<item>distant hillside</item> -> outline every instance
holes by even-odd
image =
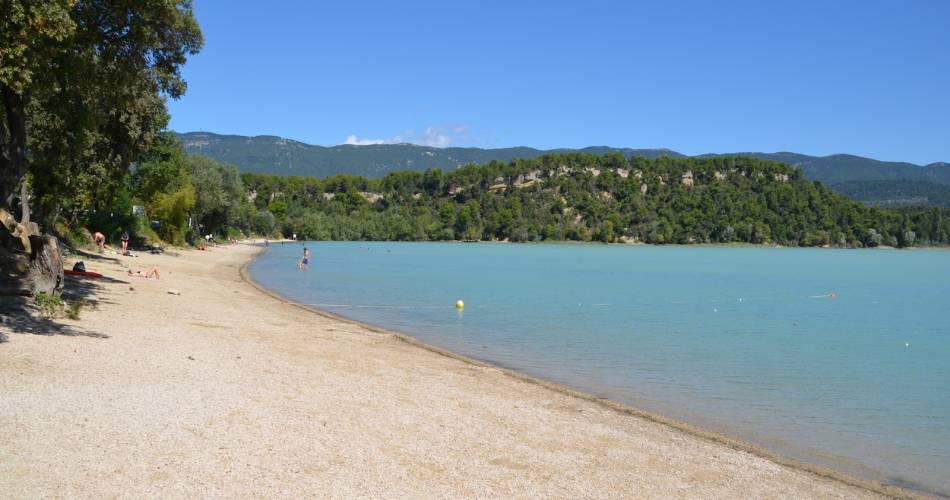
[[[524,147],[490,149],[474,148],[436,148],[411,144],[317,146],[273,136],[257,136],[253,137],[196,132],[178,134],[187,151],[236,165],[241,171],[285,175],[325,177],[338,174],[346,174],[377,178],[391,172],[408,170],[423,171],[434,166],[449,172],[467,164],[484,164],[494,160],[505,162],[518,158],[531,159],[545,154],[577,151],[598,155],[620,151],[626,158],[641,157],[652,159],[662,156],[677,158],[686,156],[670,149],[646,149],[591,147],[578,150],[564,149],[546,150]],[[939,163],[923,166],[901,162],[887,162],[846,154],[818,157],[788,152],[769,153],[746,152],[742,153],[699,155],[705,157],[741,155],[789,164],[802,170],[807,179],[820,181],[834,190],[841,183],[879,181],[875,188],[878,193],[890,189],[885,181],[909,181],[894,187],[903,199],[932,199],[935,193],[932,184],[950,185],[950,164]],[[841,192],[861,201],[881,201],[874,198],[861,198],[869,190],[850,188]]]
[[[853,155],[841,154],[817,157],[787,152],[770,153],[740,152],[726,155],[700,155],[705,157],[741,155],[779,162],[800,168],[808,179],[822,182],[828,186],[846,182],[891,180],[932,182],[950,185],[950,164],[939,162],[924,166],[903,162],[887,162]]]
[[[285,236],[296,234],[306,239],[401,241],[451,240],[484,241],[585,241],[663,243],[743,243],[803,246],[881,246],[944,245],[950,241],[950,209],[917,207],[889,210],[865,206],[830,191],[826,186],[806,180],[801,170],[782,164],[748,157],[631,159],[564,152],[535,159],[467,166],[445,173],[440,170],[395,172],[376,179],[344,175],[321,179],[250,173],[242,174],[243,186],[264,235],[278,231]]]
[[[315,146],[274,136],[257,136],[253,137],[196,132],[178,134],[187,152],[206,156],[235,165],[242,171],[248,172],[323,177],[339,174],[359,175],[374,178],[381,177],[390,172],[410,170],[423,171],[434,166],[449,171],[468,164],[483,164],[494,160],[507,162],[517,158],[535,158],[544,154],[572,151],[568,149],[542,150],[526,147],[490,149],[453,147],[438,148],[409,144]],[[623,152],[628,158],[634,156],[652,158],[663,156],[682,157],[679,153],[664,149],[641,149],[598,147],[590,147],[579,151],[601,156],[609,152]]]
[[[833,185],[829,187],[838,193],[863,202],[870,205],[885,207],[895,207],[919,205],[934,205],[950,207],[950,185],[932,182],[899,180],[873,180],[871,181],[850,181]]]

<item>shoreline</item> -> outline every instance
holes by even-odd
[[[267,248],[262,247],[240,267],[241,278],[258,291],[274,299],[332,320],[348,323],[376,333],[389,335],[412,346],[471,365],[498,370],[506,376],[575,398],[580,399],[600,405],[622,414],[645,419],[700,438],[724,445],[736,450],[750,453],[778,464],[877,493],[897,498],[915,498],[921,495],[938,495],[933,492],[906,488],[856,476],[810,462],[790,458],[780,453],[738,438],[609,399],[581,391],[484,360],[468,357],[420,340],[408,334],[388,329],[343,316],[295,301],[265,287],[253,279],[247,269]],[[680,246],[731,246],[727,245],[675,245]],[[742,245],[741,246],[759,247],[762,245]],[[788,248],[779,246],[769,246],[773,248]],[[841,246],[841,249],[854,249]]]
[[[892,251],[950,251],[950,245],[919,245],[900,247],[881,245],[874,247],[840,246],[834,245],[791,246],[772,243],[764,243],[760,244],[736,242],[726,243],[669,243],[663,244],[636,242],[613,242],[609,243],[597,241],[559,240],[527,241],[514,242],[501,240],[411,240],[405,241],[391,240],[297,240],[286,239],[282,240],[268,240],[272,243],[289,243],[293,244],[314,243],[366,243],[437,244],[520,245],[556,246],[560,245],[571,246],[575,245],[584,246],[623,247],[718,248],[780,249],[789,250],[819,250]]]
[[[724,436],[703,436],[698,429],[677,426],[657,416],[430,346],[410,337],[354,322],[288,301],[246,279],[244,268],[263,248],[244,244],[166,255],[114,259],[84,258],[87,268],[102,273],[107,279],[83,281],[98,297],[99,306],[85,311],[81,320],[33,324],[30,331],[13,332],[0,349],[0,488],[13,498],[77,496],[275,496],[300,495],[396,497],[719,497],[877,498],[881,496],[916,497],[921,493],[785,465]],[[161,267],[161,280],[127,278],[127,269]],[[4,318],[0,332],[12,323]]]

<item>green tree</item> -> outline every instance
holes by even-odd
[[[151,201],[157,194],[174,192],[181,188],[184,183],[189,181],[186,156],[180,143],[172,132],[165,132],[157,137],[151,148],[145,152],[134,170],[133,181],[133,188],[136,196],[147,202]]]
[[[234,166],[227,165],[206,157],[194,155],[188,157],[187,165],[189,174],[195,189],[195,202],[192,214],[202,229],[201,233],[226,233],[227,229],[237,223],[236,215],[245,199],[245,192],[241,178]]]
[[[252,230],[258,235],[267,236],[274,233],[276,226],[276,219],[273,214],[265,210],[256,213],[253,217],[251,225]]]
[[[17,186],[21,186],[21,223],[29,223],[30,216],[25,178],[29,168],[27,112],[33,88],[45,80],[35,76],[46,74],[54,68],[54,58],[65,49],[64,42],[75,34],[76,25],[69,15],[74,3],[69,0],[35,2],[24,0],[2,0],[0,4],[0,47],[0,101],[3,113],[3,122],[0,126],[0,201],[12,208]]]
[[[180,245],[185,243],[184,237],[188,228],[188,215],[195,202],[195,191],[192,183],[184,183],[181,188],[172,193],[159,193],[152,205],[153,215],[161,221],[157,232],[162,239],[173,244]]]
[[[126,176],[129,166],[144,153],[168,120],[163,98],[178,98],[186,89],[179,70],[187,55],[195,53],[203,43],[188,0],[142,0],[137,2],[76,0],[0,0],[0,79],[3,125],[0,129],[0,199],[11,208],[15,191],[20,186],[21,218],[29,219],[29,204],[24,181],[30,173],[32,187],[46,210],[70,209],[77,211],[95,208]],[[86,195],[76,203],[56,202],[57,198],[70,198]],[[58,214],[45,214],[48,221]]]

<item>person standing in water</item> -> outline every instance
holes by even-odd
[[[309,250],[305,246],[303,249],[303,255],[302,259],[298,263],[298,269],[304,270],[307,266],[309,264],[310,254]]]

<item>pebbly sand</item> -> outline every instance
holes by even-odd
[[[444,355],[404,340],[401,336],[315,313],[265,293],[243,279],[240,270],[258,249],[241,244],[203,251],[110,260],[86,260],[87,267],[115,280],[84,281],[101,300],[98,308],[84,310],[80,321],[63,320],[70,332],[8,333],[9,342],[0,344],[0,497],[21,498],[54,497],[446,497],[859,498],[909,494],[902,490],[845,478],[836,479],[768,458],[768,454],[742,444],[694,432],[492,367]],[[158,281],[125,276],[126,266],[144,270],[155,264],[163,273]]]

